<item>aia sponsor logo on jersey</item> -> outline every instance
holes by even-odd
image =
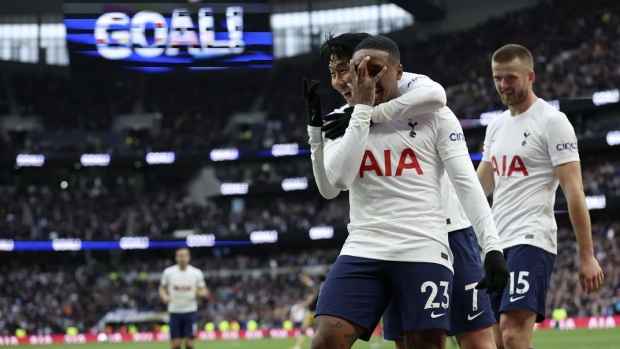
[[[519,155],[516,155],[509,159],[506,155],[504,155],[498,158],[496,156],[492,156],[492,164],[494,173],[501,177],[522,176],[529,176],[527,168],[525,164]]]
[[[359,173],[360,178],[364,178],[365,172],[373,172],[378,176],[401,176],[405,170],[412,169],[410,170],[415,170],[418,175],[422,175],[423,173],[418,160],[413,150],[408,147],[401,152],[398,163],[394,169],[393,167],[391,157],[391,150],[388,149],[383,151],[383,157],[378,159],[384,161],[380,162],[370,149],[365,151],[360,168]]]
[[[181,292],[188,292],[192,290],[192,288],[191,286],[175,285],[174,284],[173,289],[174,291]]]

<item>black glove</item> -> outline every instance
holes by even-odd
[[[307,79],[303,77],[302,84],[302,91],[304,96],[307,115],[308,121],[308,126],[319,127],[323,126],[321,103],[320,96],[317,90],[321,81],[313,80],[309,83]]]
[[[346,130],[349,125],[354,107],[348,107],[341,112],[337,112],[327,115],[325,119],[326,124],[322,127],[322,131],[325,132],[325,137],[333,140],[343,136]]]
[[[510,277],[510,276],[503,253],[499,251],[494,250],[488,252],[485,257],[484,265],[485,271],[485,277],[480,281],[476,287],[476,289],[487,289],[487,293],[498,290],[503,290],[508,282]]]

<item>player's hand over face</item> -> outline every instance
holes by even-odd
[[[487,293],[498,290],[503,290],[508,282],[510,277],[510,276],[503,253],[499,251],[492,250],[486,254],[484,264],[485,274],[484,278],[480,281],[476,287],[476,289],[487,289]]]
[[[320,85],[320,81],[314,80],[310,82],[305,78],[303,78],[302,83],[302,91],[304,98],[308,121],[308,126],[319,127],[323,126],[321,102],[319,93],[318,92],[318,88]]]
[[[367,65],[371,57],[362,55],[362,60],[356,71],[355,66],[353,59],[350,62],[350,73],[352,78],[352,82],[346,85],[351,89],[354,99],[354,104],[362,104],[370,106],[374,106],[375,98],[375,88],[376,84],[383,76],[387,72],[387,67],[383,67],[381,71],[373,77],[370,76],[368,70]]]
[[[604,279],[604,275],[602,270],[594,256],[592,256],[585,258],[581,258],[578,269],[579,279],[582,287],[588,294],[596,290],[601,286]]]

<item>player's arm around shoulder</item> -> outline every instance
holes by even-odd
[[[390,121],[413,117],[433,112],[445,107],[447,103],[447,98],[445,90],[441,85],[424,75],[410,73],[404,72],[399,83],[399,89],[402,95],[397,98],[373,107],[371,118],[374,123],[390,122]]]
[[[349,126],[343,137],[332,140],[326,138],[324,146],[324,165],[327,178],[333,187],[341,191],[349,190],[359,171],[359,168],[365,151],[369,133],[371,112],[372,107],[358,103],[354,108]]]

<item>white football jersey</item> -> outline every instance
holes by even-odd
[[[538,99],[526,112],[513,118],[508,110],[491,121],[486,131],[482,161],[490,162],[493,166],[495,185],[492,209],[503,249],[518,245],[533,245],[554,254],[557,254],[557,226],[554,215],[555,196],[559,183],[553,167],[570,162],[579,161],[577,138],[573,128],[565,114],[557,110],[542,99]]]
[[[292,322],[299,323],[303,322],[303,320],[307,312],[307,308],[304,307],[300,304],[295,304],[293,305],[292,305],[290,310]]]
[[[350,214],[349,235],[340,254],[380,260],[415,262],[428,262],[440,264],[452,270],[452,256],[449,247],[446,220],[440,192],[440,179],[445,171],[443,161],[458,156],[468,156],[468,150],[462,137],[455,137],[463,132],[457,117],[449,108],[445,107],[436,112],[374,125],[369,130],[365,150],[358,173],[350,188]],[[336,140],[326,140],[324,150],[326,157],[331,148],[344,139],[340,138]],[[370,111],[370,107],[357,105],[356,111]],[[338,153],[338,157],[347,157]]]
[[[467,228],[471,226],[471,224],[466,215],[460,203],[453,185],[448,175],[444,171],[444,175],[440,179],[442,201],[446,216],[447,230],[450,232]],[[426,81],[433,81],[425,75],[404,72],[399,83],[399,89],[402,94],[404,94],[422,85],[423,87]]]
[[[471,225],[459,201],[452,183],[451,182],[448,175],[445,172],[440,181],[443,206],[446,213],[446,218],[447,228],[449,232],[464,229],[470,227]],[[399,90],[403,95],[416,89],[425,88],[437,84],[427,76],[408,72],[404,72],[398,83]],[[345,105],[340,108],[332,112],[342,112],[349,105]],[[327,185],[319,186],[322,191],[329,192],[325,187],[330,187]],[[320,171],[315,171],[315,178],[318,177],[316,173]],[[313,156],[313,164],[316,163]],[[322,153],[320,158],[322,161]],[[312,134],[309,135],[312,139]],[[321,182],[327,182],[325,180]]]
[[[197,311],[197,298],[196,294],[197,288],[205,286],[204,275],[200,270],[190,265],[184,270],[181,270],[178,264],[165,269],[162,275],[161,282],[167,289],[171,300],[168,306],[168,311],[172,313],[183,313]]]

